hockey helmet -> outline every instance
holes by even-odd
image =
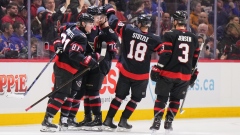
[[[152,22],[151,18],[152,17],[146,14],[140,14],[137,19],[139,20],[137,20],[139,24],[140,22],[141,24],[141,26],[144,27],[150,27]]]
[[[178,24],[186,24],[187,22],[188,16],[186,11],[176,11],[173,15],[173,19],[177,21]]]
[[[91,6],[87,8],[87,13],[93,15],[100,15],[101,13],[101,12],[97,6]]]
[[[78,19],[79,22],[88,22],[93,23],[94,21],[94,17],[90,14],[86,13],[82,13]]]

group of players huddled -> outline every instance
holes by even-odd
[[[175,29],[165,33],[162,40],[158,35],[147,32],[151,24],[151,16],[139,13],[135,22],[130,24],[120,22],[115,15],[115,11],[110,3],[101,7],[93,6],[88,7],[87,12],[80,15],[76,23],[62,26],[59,30],[59,38],[54,41],[54,46],[57,56],[54,66],[54,73],[55,77],[54,90],[87,68],[91,70],[79,76],[73,81],[62,88],[50,97],[40,131],[45,132],[55,132],[58,128],[58,126],[52,123],[52,120],[58,111],[61,110],[59,125],[59,131],[72,130],[92,130],[103,131],[101,130],[113,131],[118,128],[119,131],[125,131],[129,130],[133,127],[127,122],[136,108],[138,103],[146,96],[146,91],[150,75],[152,80],[156,82],[155,93],[158,95],[154,105],[154,121],[150,129],[153,130],[159,130],[166,104],[169,102],[164,127],[166,129],[172,129],[172,122],[179,109],[180,102],[185,96],[188,86],[194,82],[197,76],[198,70],[193,70],[197,63],[199,52],[199,48],[198,41],[195,35],[185,30],[186,26],[187,14],[183,11],[177,11],[173,16]],[[112,99],[106,118],[102,121],[101,105],[101,101],[99,92],[104,78],[108,73],[111,67],[111,63],[117,52],[119,56],[118,61],[116,65],[119,70],[119,76],[115,92],[115,98]],[[121,116],[120,121],[117,126],[113,123],[113,119],[119,108],[122,102],[131,91],[131,98],[128,102]],[[80,101],[84,96],[84,120],[80,122],[76,122],[76,115],[80,105]],[[149,76],[151,57],[152,52],[157,52],[160,57],[157,64],[153,66]],[[105,56],[100,56],[104,42],[107,44]]]

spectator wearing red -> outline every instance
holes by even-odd
[[[128,21],[127,20],[123,14],[122,12],[117,9],[116,4],[113,0],[111,0],[108,2],[112,5],[115,10],[115,14],[119,20],[119,21],[124,22]]]
[[[2,24],[7,23],[9,23],[13,25],[15,21],[16,22],[20,22],[24,24],[24,22],[18,15],[18,5],[15,3],[9,3],[7,7],[6,8],[6,14],[1,20]]]
[[[32,19],[36,17],[37,15],[37,10],[42,4],[42,0],[30,0],[32,1],[31,8],[31,17]]]

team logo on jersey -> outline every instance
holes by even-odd
[[[120,23],[119,21],[118,26],[124,26],[125,24],[121,22]]]
[[[82,81],[76,81],[77,86],[80,87],[81,87]]]
[[[88,45],[92,48],[90,49],[94,50],[94,42],[88,42]]]
[[[86,38],[86,35],[84,33],[80,33],[82,36]]]

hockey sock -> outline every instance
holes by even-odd
[[[154,110],[154,116],[157,116],[155,115],[160,116],[162,117],[164,113],[165,109],[166,103],[168,99],[167,97],[159,96],[158,94],[156,101],[155,99]]]
[[[132,114],[136,108],[137,107],[137,103],[139,103],[131,99],[127,104],[122,114],[122,117],[128,119],[129,119],[129,118]]]
[[[170,97],[169,105],[167,111],[167,116],[171,116],[173,119],[175,117],[178,111],[180,104],[180,99],[177,99],[173,97]]]
[[[111,102],[110,107],[107,114],[107,117],[112,118],[114,117],[120,106],[122,101],[122,99],[121,99],[116,96]]]
[[[85,92],[84,90],[83,92],[82,88],[79,92],[78,90],[77,93],[74,97],[74,99],[72,103],[72,107],[70,111],[69,116],[70,117],[74,118],[76,115],[80,106],[80,102],[83,97],[83,96]]]
[[[84,114],[86,115],[91,114],[91,109],[90,105],[89,96],[87,92],[86,91],[84,98]]]
[[[101,113],[101,101],[99,93],[99,91],[95,91],[93,92],[89,92],[89,99],[91,110],[92,111],[94,115],[100,115]]]
[[[61,108],[61,115],[59,116],[64,117],[68,117],[70,110],[72,106],[73,99],[71,98],[67,98],[67,99],[64,103]]]
[[[64,102],[64,97],[62,96],[54,96],[56,97],[52,97],[52,99],[49,99],[46,111],[49,115],[53,117],[54,116],[55,116],[58,111],[59,111],[61,107]]]

